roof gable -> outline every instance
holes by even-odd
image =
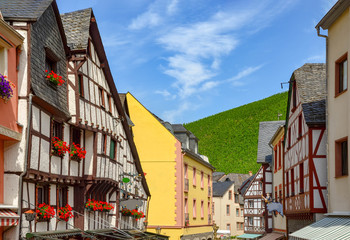
[[[36,1],[30,0],[1,0],[0,3],[0,8],[5,20],[31,21],[36,21],[43,13],[53,1],[54,0],[34,0]]]

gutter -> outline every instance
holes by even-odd
[[[330,199],[329,192],[329,175],[330,177],[328,163],[329,150],[328,135],[329,137],[328,130],[328,94],[326,96],[326,119],[325,117],[326,125],[326,130],[325,130],[327,135],[326,148],[327,163],[326,167],[327,173],[327,196],[328,200],[327,205],[327,212],[329,208]],[[320,33],[320,25],[318,25],[316,26],[317,34],[320,38],[321,37],[325,38],[326,42],[326,92],[328,93],[328,82],[329,78],[328,71],[328,59],[329,55],[328,50],[329,49],[328,44],[328,36]]]
[[[17,212],[20,217],[19,224],[18,239],[21,239],[22,216],[22,204],[23,184],[23,178],[26,174],[27,172],[27,168],[28,160],[27,162],[28,156],[29,144],[30,130],[32,114],[32,99],[33,95],[31,92],[29,95],[29,104],[28,113],[26,137],[25,155],[24,160],[24,168],[19,178],[19,188],[18,207],[18,212]]]

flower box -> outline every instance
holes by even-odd
[[[48,70],[45,70],[46,74],[47,72],[46,78],[52,83],[56,86],[60,86],[60,85],[64,84],[65,81],[61,78],[63,77],[57,74],[53,71],[52,70],[49,74]]]
[[[59,208],[58,213],[58,219],[60,220],[64,220],[62,221],[68,222],[69,219],[74,217],[73,216],[73,215],[71,206],[68,204],[64,207]]]
[[[89,211],[93,211],[108,212],[113,209],[114,209],[114,206],[112,204],[102,201],[97,201],[93,199],[88,199],[88,200],[85,205],[85,209],[87,209]]]
[[[36,213],[39,221],[40,220],[48,220],[54,217],[55,216],[55,212],[54,208],[47,204],[43,203],[37,206]]]
[[[79,144],[72,143],[70,153],[71,160],[76,160],[78,161],[85,158],[86,152],[84,148],[81,148]]]
[[[7,76],[0,74],[0,97],[5,101],[3,102],[7,103],[9,99],[13,96],[13,90],[15,87],[15,86],[12,82],[7,79]]]
[[[69,145],[66,145],[68,144],[57,137],[53,137],[52,144],[52,154],[57,156],[62,157],[66,154],[65,153],[69,151]]]
[[[142,211],[138,211],[137,209],[130,210],[126,208],[122,208],[122,211],[121,209],[122,216],[131,216],[137,220],[138,220],[145,217],[144,213]]]

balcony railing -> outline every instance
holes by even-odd
[[[210,225],[212,223],[211,214],[208,214],[208,225]]]
[[[184,191],[187,192],[189,191],[189,179],[185,178],[184,181]]]
[[[212,195],[212,189],[210,185],[208,188],[208,197],[211,197]]]

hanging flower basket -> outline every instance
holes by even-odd
[[[48,70],[45,70],[46,74],[47,72],[46,78],[55,85],[58,86],[62,85],[65,81],[61,78],[63,77],[57,74],[53,71],[52,70],[49,74]]]
[[[62,157],[64,156],[66,152],[69,152],[69,145],[67,145],[67,143],[57,137],[53,137],[52,144],[52,154],[57,156]]]
[[[144,213],[141,211],[136,210],[138,209],[133,209],[131,212],[133,219],[134,217],[137,221],[138,220],[145,217]]]
[[[80,160],[85,158],[86,152],[84,148],[81,148],[79,144],[72,143],[70,152],[70,156],[72,160]]]
[[[36,210],[36,213],[39,219],[50,219],[54,217],[55,216],[55,212],[54,208],[49,205],[42,203],[43,204],[39,204]]]
[[[73,215],[71,206],[68,204],[64,207],[59,208],[58,213],[58,218],[63,221],[68,222],[69,219],[74,217],[73,216]]]
[[[88,200],[85,205],[85,208],[89,211],[93,211],[108,212],[113,209],[114,209],[114,206],[112,204],[102,201],[97,201],[93,199],[88,199]]]
[[[132,214],[131,215],[131,210],[130,210],[126,208],[122,208],[121,212],[122,216],[131,216]]]
[[[7,103],[9,99],[13,96],[13,90],[15,87],[15,86],[12,82],[7,79],[7,76],[0,74],[0,97],[5,101],[3,102]]]

